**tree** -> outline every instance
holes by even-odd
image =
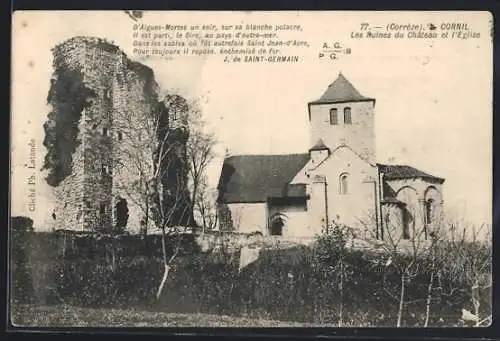
[[[438,248],[442,240],[442,236],[436,228],[435,231],[430,232],[430,236],[431,244],[429,249],[430,251],[430,276],[429,281],[427,287],[426,310],[425,316],[424,327],[428,327],[430,316],[430,311],[433,298],[433,292],[435,279],[436,275],[436,271],[438,270],[437,261],[438,263],[437,254]]]
[[[217,191],[210,188],[207,180],[205,175],[201,181],[198,188],[198,195],[194,204],[194,212],[195,216],[201,223],[203,233],[206,228],[210,230],[216,228],[219,220],[219,214],[216,203],[217,195],[218,195]]]
[[[347,248],[347,243],[349,236],[352,232],[347,226],[331,221],[328,225],[324,223],[323,230],[323,234],[318,239],[316,245],[316,255],[320,262],[328,266],[330,270],[337,274],[339,298],[339,305],[338,309],[339,313],[338,320],[338,326],[342,327],[344,323],[344,297],[345,279],[347,272],[348,265],[345,259]]]
[[[458,303],[463,305],[463,299],[470,296],[470,304],[465,306],[462,311],[462,319],[479,326],[491,320],[492,250],[490,237],[479,239],[480,232],[473,226],[465,224],[459,232],[456,224],[450,224],[440,217],[430,225],[424,225],[420,228],[416,228],[415,212],[411,210],[406,212],[410,220],[406,230],[402,228],[406,222],[404,216],[397,214],[397,210],[383,210],[383,233],[376,233],[376,229],[370,228],[375,222],[365,222],[366,231],[373,231],[372,237],[365,240],[370,247],[383,255],[381,266],[385,268],[384,275],[383,289],[386,295],[398,303],[396,326],[400,328],[405,310],[411,303],[424,302],[423,326],[428,327],[431,323],[431,310],[434,304],[439,303],[453,307]],[[425,288],[425,296],[410,298],[408,288],[409,283]],[[385,279],[392,270],[400,277],[400,284],[396,292],[392,284]]]
[[[151,220],[157,229],[162,231],[162,248],[164,272],[156,297],[160,297],[172,264],[180,250],[181,234],[177,226],[189,226],[193,224],[192,207],[188,190],[185,145],[189,133],[187,124],[179,123],[177,119],[185,114],[188,109],[185,99],[176,95],[167,95],[163,102],[159,102],[157,106],[152,106],[148,115],[134,115],[125,111],[116,113],[115,126],[123,136],[115,162],[117,166],[117,187],[127,195],[142,211],[144,224],[147,228]],[[167,250],[166,238],[175,238],[175,244]]]
[[[400,289],[397,297],[398,303],[398,312],[397,316],[396,327],[401,327],[402,319],[406,306],[410,303],[407,299],[406,286],[419,274],[420,268],[420,259],[425,250],[426,245],[424,240],[425,230],[425,225],[417,229],[416,220],[416,212],[411,209],[405,209],[401,215],[394,215],[395,211],[388,210],[384,216],[385,227],[384,231],[385,241],[383,249],[386,253],[388,257],[386,268],[392,266],[400,276]],[[401,227],[405,228],[404,225],[409,225],[409,230],[402,233]],[[389,290],[385,290],[387,294],[394,298],[391,294]],[[406,223],[409,216],[410,224]]]
[[[32,218],[24,216],[15,216],[11,218],[11,228],[13,231],[20,232],[24,232],[28,231],[31,232],[34,230],[33,227],[34,222]]]
[[[442,295],[446,297],[451,297],[465,290],[471,301],[470,308],[465,306],[462,310],[462,320],[469,322],[473,322],[474,326],[480,326],[487,322],[491,322],[492,315],[491,296],[491,291],[493,279],[492,274],[492,251],[491,228],[483,224],[478,228],[471,225],[466,225],[458,232],[456,224],[449,224],[449,237],[442,243],[438,249],[440,259],[453,259],[453,262],[444,262],[437,273],[437,281]],[[442,281],[442,277],[455,279],[452,283],[459,283],[453,286],[447,285]],[[484,238],[479,238],[480,232],[487,228]],[[486,300],[482,297],[486,296]]]
[[[209,186],[207,175],[207,168],[216,155],[214,149],[217,142],[213,134],[206,131],[206,123],[203,119],[198,100],[194,100],[190,102],[188,112],[188,120],[190,131],[186,146],[186,150],[188,166],[188,180],[191,197],[192,209],[198,220],[202,225],[202,229],[208,228],[209,229],[214,228],[217,222],[216,199],[215,191]]]
[[[413,209],[409,208],[400,209],[395,207],[385,207],[382,213],[382,227],[381,231],[369,227],[374,226],[375,222],[361,222],[366,226],[365,231],[369,235],[364,239],[372,248],[383,255],[384,280],[383,289],[387,296],[394,300],[398,303],[396,322],[396,327],[401,327],[403,315],[407,305],[416,301],[407,301],[407,285],[421,272],[421,262],[422,258],[429,250],[429,242],[425,240],[426,226],[417,227],[416,220],[416,213]],[[400,284],[398,292],[396,293],[386,286],[386,276],[392,269],[399,277]]]

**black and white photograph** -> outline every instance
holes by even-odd
[[[492,323],[492,212],[493,18],[490,12],[248,11],[18,11],[13,14],[9,258],[9,314],[14,327],[324,327],[347,328],[374,327],[412,328],[447,327],[489,327]]]

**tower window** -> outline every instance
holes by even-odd
[[[103,136],[107,136],[108,134],[108,129],[106,128],[102,128],[102,134]]]
[[[118,136],[118,140],[121,141],[122,141],[123,137],[122,132],[120,131],[118,131],[117,136]]]
[[[352,108],[347,107],[345,108],[344,109],[344,124],[352,124],[351,109]]]
[[[332,108],[331,110],[330,108],[330,124],[333,125],[337,125],[338,123],[338,112],[336,108]]]
[[[106,213],[106,204],[103,202],[101,202],[100,205],[100,213],[101,215],[105,215]]]
[[[340,194],[348,194],[348,174],[345,173],[341,175],[339,180],[340,186]]]

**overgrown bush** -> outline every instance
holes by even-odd
[[[31,218],[24,216],[15,216],[11,218],[11,230],[17,232],[24,232],[33,231],[33,226],[34,222]]]
[[[174,263],[162,296],[157,301],[155,294],[162,276],[162,260],[160,238],[153,237],[146,241],[134,236],[126,236],[116,239],[114,249],[110,248],[109,237],[88,236],[63,243],[62,235],[29,233],[30,237],[17,235],[12,239],[17,253],[13,268],[13,294],[19,301],[52,304],[64,303],[79,306],[138,307],[171,312],[227,314],[303,322],[325,323],[346,326],[394,326],[398,317],[401,276],[396,266],[388,266],[389,261],[383,253],[349,248],[346,243],[347,237],[342,227],[337,226],[321,237],[311,247],[299,246],[282,249],[262,249],[257,260],[239,270],[239,255],[220,251],[201,252],[190,237],[184,240],[182,250]],[[476,264],[478,259],[487,260],[492,246],[476,243],[453,244],[443,241],[435,251],[438,255],[433,264],[430,254],[423,254],[416,262],[416,273],[405,285],[405,297],[401,320],[401,326],[421,326],[425,323],[427,298],[431,297],[429,325],[454,325],[459,321],[463,307],[474,312],[471,284],[477,279],[481,288],[486,288],[491,277],[491,263]],[[482,317],[491,313],[491,295],[484,291],[479,297]],[[391,262],[406,262],[404,254]],[[431,277],[434,281],[430,296],[428,290]],[[451,257],[455,252],[461,252],[462,257]],[[62,252],[62,245],[66,245],[66,251]],[[111,249],[116,254],[111,258]]]

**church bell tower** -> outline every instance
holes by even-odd
[[[332,151],[342,145],[347,145],[365,159],[371,162],[376,162],[375,148],[374,115],[375,99],[363,96],[340,72],[337,79],[332,83],[328,87],[322,96],[317,100],[308,103],[309,119],[311,126],[311,146],[316,145],[320,141]]]

